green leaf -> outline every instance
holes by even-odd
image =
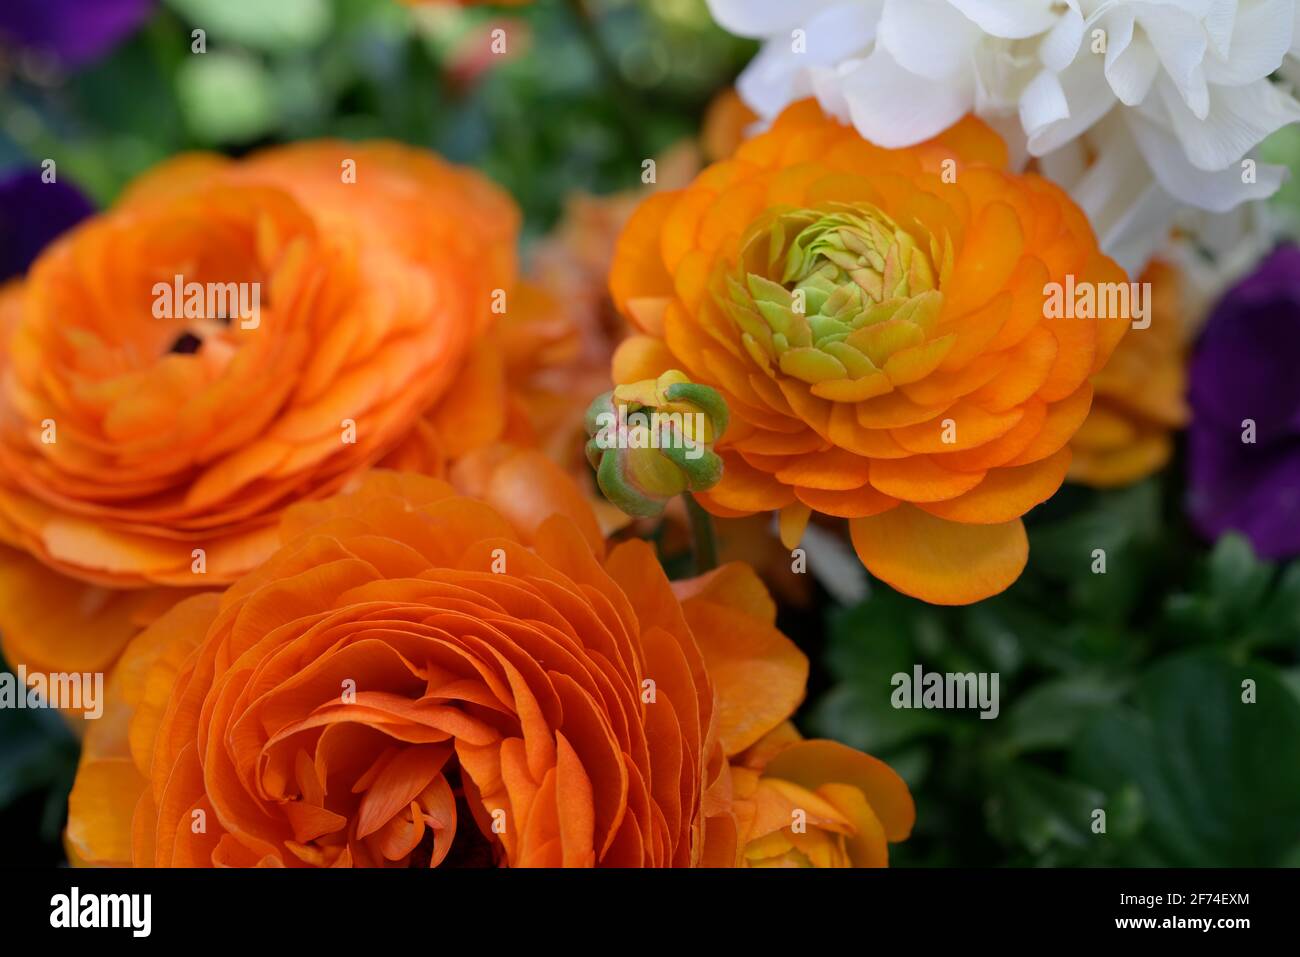
[[[1165,596],[1164,617],[1169,631],[1183,642],[1199,641],[1227,646],[1245,651],[1267,647],[1287,647],[1300,650],[1300,562],[1293,563],[1278,575],[1274,566],[1258,559],[1246,538],[1231,533],[1220,539],[1208,558],[1203,559],[1192,588]]]
[[[948,719],[940,712],[893,708],[891,676],[899,672],[910,673],[918,660],[917,644],[943,645],[946,641],[940,615],[923,611],[924,606],[882,588],[854,608],[831,615],[831,645],[826,659],[832,671],[847,680],[821,699],[809,718],[809,724],[820,734],[874,753],[894,748],[925,734],[940,730]]]
[[[178,71],[176,79],[179,102],[187,124],[198,139],[209,144],[236,143],[252,140],[269,132],[277,122],[278,112],[270,75],[261,63],[244,55],[213,52],[190,59]]]
[[[1025,763],[1016,763],[1007,766],[993,783],[987,800],[986,813],[990,830],[1006,843],[1024,848],[1034,855],[1041,855],[1056,844],[1079,854],[1087,850],[1090,843],[1100,843],[1104,836],[1092,832],[1095,811],[1105,808],[1106,795],[1099,790]],[[1107,832],[1111,832],[1112,821],[1107,813]],[[1126,820],[1132,820],[1134,816],[1131,812]]]
[[[917,602],[882,587],[875,588],[869,597],[852,608],[833,612],[829,619],[830,641],[826,662],[832,673],[842,679],[871,681],[883,674],[887,676],[899,671],[910,671],[921,649],[936,653],[948,644],[949,622],[942,610]]]
[[[1273,567],[1257,559],[1249,541],[1242,535],[1230,533],[1219,539],[1212,552],[1208,564],[1211,593],[1224,609],[1227,616],[1232,617],[1254,607],[1263,596],[1273,576]]]
[[[1165,660],[1142,677],[1133,707],[1109,711],[1085,728],[1070,757],[1072,776],[1114,795],[1131,786],[1142,793],[1147,820],[1140,837],[1122,850],[1122,858],[1131,863],[1160,862],[1170,866],[1266,866],[1279,864],[1282,856],[1300,840],[1300,702],[1273,667],[1258,660],[1236,665],[1220,652],[1203,651]],[[1257,703],[1244,703],[1242,685],[1247,678],[1256,682]]]
[[[834,688],[819,701],[809,716],[809,722],[817,735],[831,738],[868,753],[879,754],[899,747],[921,736],[941,731],[948,723],[945,713],[920,709],[895,709],[890,703],[891,688],[886,675],[872,686],[842,685]]]
[[[331,25],[331,8],[327,0],[168,0],[169,5],[193,27],[205,30],[209,40],[225,41],[264,51],[289,51],[313,47],[324,39]]]
[[[1260,144],[1259,155],[1263,162],[1279,164],[1295,170],[1300,163],[1300,128],[1292,123],[1276,131]],[[1300,182],[1292,175],[1269,200],[1270,205],[1280,214],[1292,235],[1300,234]]]
[[[1072,675],[1037,685],[1019,697],[1008,711],[1000,727],[1003,737],[999,744],[999,752],[1009,757],[1028,752],[1065,748],[1072,742],[1084,725],[1120,700],[1131,683],[1125,676],[1092,672]]]
[[[1030,524],[1030,572],[1064,586],[1069,606],[1091,622],[1100,623],[1123,621],[1137,607],[1160,563],[1152,560],[1152,551],[1158,548],[1161,539],[1159,487],[1150,480],[1125,489],[1096,494],[1085,507],[1066,517],[1051,521],[1037,521]],[[1095,569],[1097,562],[1104,561],[1104,573]]]
[[[1286,567],[1258,613],[1253,616],[1254,626],[1251,630],[1252,646],[1289,646],[1293,653],[1300,653],[1300,561],[1295,561]]]

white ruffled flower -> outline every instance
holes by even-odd
[[[824,108],[881,146],[902,147],[928,139],[973,110],[1007,138],[1013,158],[1037,157],[1044,171],[1068,188],[1090,217],[1106,251],[1135,273],[1163,243],[1181,206],[1221,214],[1277,191],[1285,169],[1243,162],[1262,139],[1280,127],[1300,119],[1300,103],[1268,77],[1300,56],[1300,0],[801,0],[708,0],[717,21],[731,32],[767,41],[738,83],[741,96],[768,120],[796,99],[815,95]]]

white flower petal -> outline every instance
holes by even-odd
[[[779,40],[765,44],[737,79],[736,88],[743,101],[762,118],[773,119],[790,103],[811,95],[812,89],[807,69],[807,57],[792,52],[788,43]]]
[[[1087,216],[1105,253],[1115,259],[1133,276],[1137,275],[1155,250],[1163,244],[1179,203],[1161,187],[1150,173],[1118,111],[1113,111],[1086,135],[1042,159],[1045,174],[1065,187]],[[1088,164],[1085,142],[1096,159]]]
[[[886,0],[880,21],[877,44],[888,51],[902,68],[913,74],[933,80],[945,79],[956,74],[970,74],[972,50],[980,37],[980,29],[945,0]]]
[[[1224,212],[1250,200],[1263,199],[1277,192],[1287,173],[1282,166],[1259,165],[1256,170],[1256,183],[1243,183],[1240,167],[1232,166],[1214,171],[1199,169],[1189,162],[1177,139],[1167,131],[1131,112],[1125,118],[1137,144],[1150,168],[1162,186],[1180,201],[1197,208],[1218,212]]]
[[[1181,274],[1181,289],[1185,315],[1191,320],[1190,332],[1194,335],[1223,294],[1253,269],[1275,244],[1276,234],[1259,204],[1247,204],[1225,214],[1210,214],[1198,211],[1193,215],[1180,215],[1175,222],[1181,234],[1159,254],[1178,267]]]
[[[1184,10],[1161,4],[1146,2],[1134,2],[1132,6],[1140,28],[1154,48],[1167,75],[1191,110],[1201,117],[1208,106],[1206,82],[1202,65],[1208,47],[1208,40],[1200,22]]]
[[[796,3],[789,0],[708,0],[709,9],[715,21],[727,31],[739,36],[755,38],[770,38],[777,34],[785,34],[787,39],[791,30],[822,10],[835,5],[852,5],[856,0],[800,0]]]
[[[1119,18],[1118,30],[1110,35],[1105,58],[1105,74],[1108,83],[1121,102],[1128,106],[1135,106],[1141,103],[1149,93],[1159,68],[1159,59],[1144,34],[1133,32],[1134,21],[1131,15],[1124,18]]]
[[[1202,66],[1198,65],[1192,75],[1186,88],[1179,90],[1184,102],[1194,116],[1203,120],[1208,114],[1210,107],[1210,89]]]
[[[818,92],[819,100],[827,89],[824,74],[820,93],[813,82],[813,73],[831,68],[851,57],[865,55],[871,47],[884,0],[855,0],[830,5],[805,22],[806,42],[804,52],[796,53],[790,40],[780,35],[768,41],[737,80],[737,89],[742,99],[763,118],[772,119],[791,103]]]
[[[1146,174],[1143,178],[1147,185],[1134,199],[1119,217],[1099,232],[1099,243],[1104,253],[1111,257],[1135,280],[1139,277],[1152,257],[1167,243],[1179,206],[1178,201],[1162,188],[1155,179]]]
[[[1277,71],[1300,87],[1300,0],[708,0],[717,19],[735,32],[769,41],[739,82],[742,95],[761,114],[770,118],[791,102],[812,92],[830,115],[852,122],[864,136],[885,147],[903,147],[934,136],[972,109],[1006,137],[1015,166],[1027,149],[1047,175],[1066,184],[1093,222],[1105,250],[1131,269],[1139,268],[1168,234],[1172,210],[1179,205],[1200,211],[1238,208],[1277,189],[1282,170],[1258,166],[1256,183],[1242,184],[1239,161],[1269,133],[1300,118],[1300,102],[1267,78]],[[797,26],[807,30],[807,52],[792,54],[790,31]],[[1097,32],[1107,39],[1105,50],[1094,52]]]
[[[1038,167],[1043,174],[1072,193],[1076,184],[1081,180],[1087,169],[1090,161],[1089,152],[1082,137],[1066,143],[1059,149],[1038,158]]]
[[[888,148],[903,148],[931,138],[949,127],[970,110],[973,100],[973,84],[969,77],[959,76],[942,81],[931,81],[903,69],[884,48],[878,49],[844,76],[843,89],[854,125],[860,134],[875,144]]]
[[[1093,156],[1067,185],[1072,196],[1096,223],[1114,219],[1117,213],[1137,196],[1143,187],[1143,176],[1125,175],[1145,165],[1126,125],[1115,111],[1104,118],[1085,136],[1072,141],[1064,148],[1047,155],[1052,158],[1068,153],[1071,146],[1078,146],[1086,156]],[[1062,164],[1055,162],[1051,165],[1059,171]],[[1076,158],[1070,165],[1078,164]]]
[[[844,74],[855,69],[860,60],[849,60],[837,67],[816,67],[809,71],[809,75],[814,95],[825,113],[846,125],[851,125],[852,121],[848,102],[844,94],[842,78]]]
[[[1221,58],[1227,58],[1234,33],[1234,26],[1238,12],[1238,0],[1214,0],[1205,16],[1203,22],[1211,50]]]
[[[1070,114],[1069,105],[1057,74],[1043,69],[1024,89],[1019,104],[1019,114],[1022,126],[1031,139],[1054,123],[1068,119]]]
[[[1059,73],[1065,70],[1079,54],[1084,39],[1085,21],[1077,7],[1072,4],[1070,9],[1066,10],[1043,40],[1039,48],[1039,60],[1049,69]]]
[[[1278,69],[1292,44],[1293,38],[1286,26],[1294,22],[1297,8],[1295,0],[1248,0],[1242,5],[1233,27],[1228,56],[1210,55],[1204,63],[1206,79],[1212,84],[1241,85],[1265,78]]]
[[[1085,136],[1073,140],[1038,161],[1043,174],[1066,189],[1088,218],[1105,254],[1113,257],[1131,274],[1135,274],[1164,236],[1176,203],[1157,184],[1149,173],[1123,122],[1112,112]],[[1165,208],[1152,203],[1147,194],[1153,190],[1166,199]]]
[[[1055,150],[1084,132],[1105,115],[1116,103],[1114,93],[1104,80],[1102,60],[1098,57],[1089,56],[1078,59],[1059,75],[1060,85],[1069,107],[1069,116],[1029,135],[1029,150],[1033,155],[1040,156]]]
[[[1212,15],[1216,10],[1222,6],[1223,0],[1116,0],[1120,3],[1139,4],[1150,6],[1162,6],[1175,8],[1199,21],[1204,20]],[[1105,5],[1109,0],[1094,0],[1094,5]]]
[[[1022,39],[1038,35],[1051,29],[1061,15],[1053,9],[1053,0],[949,0],[949,2],[984,31],[992,36],[1011,39]]]
[[[976,89],[975,110],[981,118],[1016,113],[1019,98],[1025,86],[1037,73],[1040,65],[1032,58],[1017,54],[1009,43],[984,41],[975,46],[973,56]]]
[[[867,55],[879,29],[884,0],[860,0],[854,3],[838,5],[822,11],[806,22],[807,46],[806,56],[811,66],[830,67],[851,57],[861,57]]]
[[[1202,119],[1195,116],[1172,90],[1168,77],[1162,77],[1157,85],[1169,115],[1173,130],[1182,146],[1185,156],[1193,166],[1206,171],[1221,170],[1238,161],[1268,135],[1290,123],[1300,121],[1300,103],[1265,79],[1245,86],[1218,86],[1213,88],[1206,117]]]
[[[1153,254],[1166,243],[1173,218],[1179,207],[1178,201],[1165,191],[1148,171],[1131,143],[1125,149],[1107,139],[1097,149],[1098,161],[1081,169],[1079,163],[1087,157],[1067,155],[1076,149],[1083,154],[1081,138],[1043,159],[1044,173],[1067,189],[1093,225],[1101,250],[1114,259],[1133,278],[1139,276]],[[1120,157],[1117,162],[1106,162],[1110,156]],[[1061,156],[1068,157],[1064,163],[1058,161]]]

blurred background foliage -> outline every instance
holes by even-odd
[[[1230,534],[1208,551],[1185,533],[1175,489],[1150,480],[1126,490],[1094,494],[1070,485],[1029,518],[1031,564],[1019,583],[996,598],[966,608],[937,609],[881,588],[857,607],[831,612],[825,662],[833,684],[806,716],[808,730],[863,748],[891,763],[906,777],[918,801],[918,823],[912,839],[896,850],[897,863],[944,865],[999,863],[1017,865],[1300,866],[1300,561],[1279,568],[1257,560],[1246,540]],[[1002,713],[994,720],[981,720],[976,711],[895,710],[890,703],[891,677],[918,664],[935,672],[998,672]],[[1105,834],[1092,828],[1097,809],[1105,811]]]
[[[812,607],[783,609],[781,622],[814,659],[809,698],[799,720],[805,732],[835,738],[886,759],[906,777],[918,802],[918,824],[911,840],[895,848],[894,862],[909,865],[1300,865],[1300,562],[1277,567],[1257,560],[1245,540],[1229,536],[1211,547],[1193,538],[1184,521],[1180,462],[1161,477],[1121,491],[1098,493],[1069,486],[1030,516],[1031,560],[1024,578],[1002,596],[962,610],[930,607],[879,586],[857,607],[836,607],[823,592]],[[522,7],[405,7],[391,0],[162,0],[145,26],[106,57],[73,73],[11,51],[0,60],[0,170],[54,158],[61,172],[102,205],[148,167],[185,149],[216,149],[235,155],[267,144],[314,137],[395,138],[479,167],[511,191],[525,212],[526,243],[550,230],[572,191],[604,194],[639,184],[643,160],[696,133],[705,108],[755,51],[712,26],[703,0],[542,0]],[[63,859],[59,832],[77,755],[76,738],[49,712],[0,710],[0,864],[54,864]],[[990,722],[971,712],[896,710],[890,705],[892,675],[920,664],[929,672],[998,672],[1002,713]],[[1266,158],[1287,162],[1300,155],[1300,134],[1290,128],[1266,147]],[[1292,182],[1278,202],[1300,211],[1300,187]],[[206,55],[189,55],[196,26],[206,30]],[[489,52],[490,31],[506,29],[506,53]],[[1092,831],[1096,809],[1106,811],[1106,833]],[[1096,548],[1105,550],[1106,572],[1095,573]],[[1245,681],[1253,682],[1255,703],[1242,703]]]
[[[404,6],[393,0],[161,0],[155,16],[108,57],[69,76],[31,58],[19,61],[3,96],[0,168],[49,157],[100,204],[109,202],[131,178],[180,150],[213,148],[236,154],[271,143],[318,137],[390,138],[434,149],[453,160],[476,165],[512,192],[525,211],[529,236],[553,224],[569,191],[604,193],[639,184],[642,160],[697,131],[703,110],[752,55],[754,47],[714,28],[703,0],[551,0],[511,7]],[[191,56],[195,28],[205,30],[206,55]],[[491,52],[491,31],[504,29],[505,52]]]

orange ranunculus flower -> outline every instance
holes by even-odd
[[[924,145],[893,151],[875,147],[806,102],[789,107],[769,131],[742,144],[732,159],[712,165],[684,190],[654,195],[640,207],[620,239],[610,281],[615,301],[643,333],[622,344],[612,363],[616,382],[638,381],[674,367],[725,394],[733,423],[718,448],[727,467],[721,483],[698,499],[723,517],[779,509],[788,545],[797,539],[811,511],[848,518],[856,551],[870,572],[904,592],[939,604],[964,604],[998,593],[1018,578],[1028,555],[1021,515],[1056,491],[1070,462],[1068,441],[1087,415],[1093,391],[1088,379],[1103,366],[1127,326],[1127,320],[1047,319],[1044,293],[1049,283],[1125,281],[1121,269],[1101,253],[1084,216],[1059,188],[1040,177],[1005,172],[1005,146],[987,126],[970,117]]]
[[[0,577],[0,627],[10,661],[61,663],[61,670],[99,669],[112,661],[128,634],[188,588],[220,586],[250,569],[275,547],[279,514],[292,502],[326,497],[381,460],[439,475],[460,453],[510,434],[512,420],[504,358],[484,336],[496,312],[513,313],[518,212],[509,198],[478,174],[401,144],[318,142],[279,147],[238,162],[205,155],[181,156],[139,179],[116,206],[61,237],[0,300],[0,543],[0,560],[17,571]],[[45,606],[61,597],[58,629]],[[123,598],[117,588],[152,593]]]
[[[177,605],[132,641],[110,683],[105,718],[91,725],[70,802],[67,842],[78,862],[148,865],[289,865],[731,866],[738,858],[741,837],[726,756],[751,748],[795,709],[803,694],[808,662],[774,626],[775,608],[752,570],[735,564],[670,586],[647,543],[632,540],[608,552],[578,487],[540,453],[499,448],[476,453],[459,466],[480,497],[464,497],[439,480],[385,471],[369,472],[355,493],[291,508],[284,517],[282,549],[222,595],[202,594]]]
[[[1070,443],[1073,454],[1069,479],[1100,488],[1131,484],[1163,468],[1173,451],[1173,433],[1187,424],[1189,413],[1185,400],[1186,382],[1186,334],[1178,271],[1167,263],[1156,261],[1149,265],[1139,281],[1151,284],[1150,326],[1129,331],[1104,369],[1092,378],[1096,396],[1090,413]]]
[[[886,867],[889,843],[903,840],[910,834],[916,812],[907,786],[895,772],[880,760],[833,741],[804,739],[789,721],[774,729],[732,761],[734,803],[741,839],[743,864],[752,867]]]

